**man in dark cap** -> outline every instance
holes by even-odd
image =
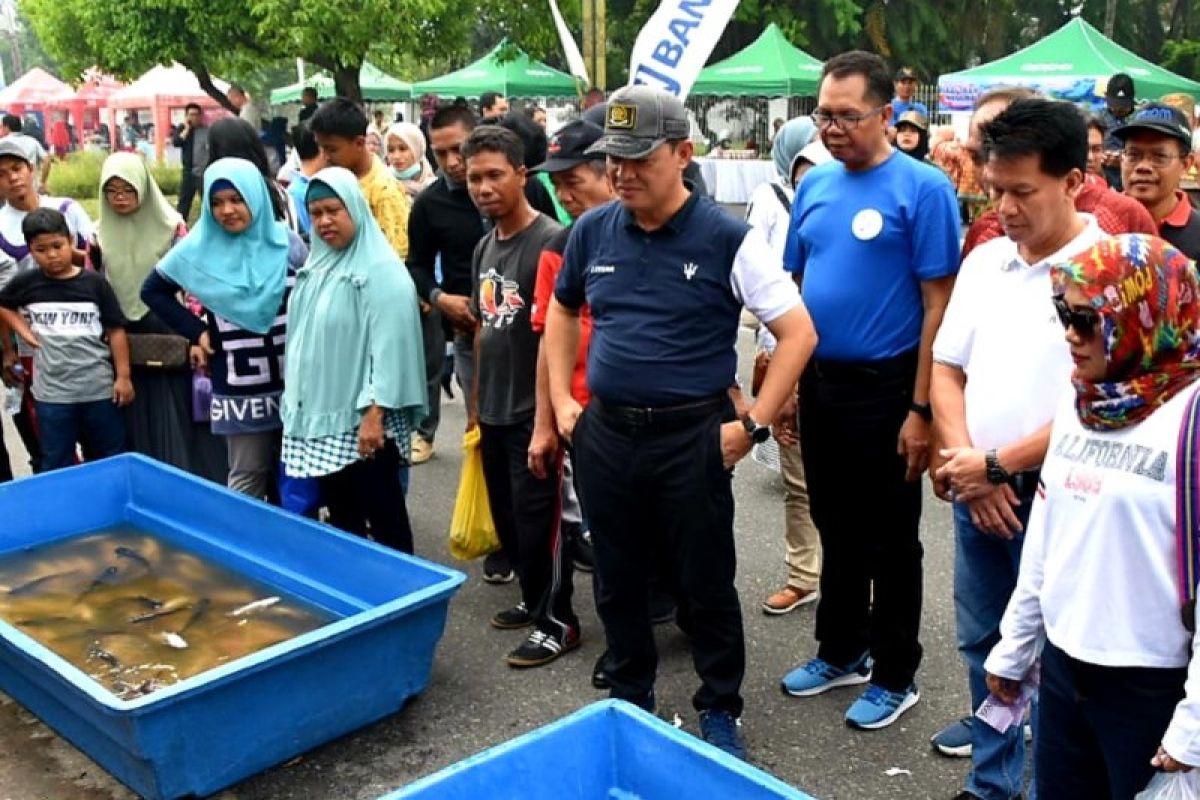
[[[1181,180],[1192,166],[1191,131],[1187,116],[1180,109],[1161,103],[1149,103],[1129,118],[1124,126],[1112,132],[1113,137],[1122,142],[1121,167],[1126,194],[1142,203],[1155,219],[1160,236],[1193,260],[1200,258],[1200,213],[1193,209],[1187,195],[1179,189]]]
[[[898,120],[906,113],[910,111],[917,111],[928,120],[929,114],[927,106],[919,101],[915,100],[915,93],[919,83],[918,77],[912,68],[906,66],[899,69],[896,73],[894,79],[895,96],[891,102],[893,111],[892,118]]]
[[[1116,73],[1109,79],[1105,93],[1106,110],[1100,115],[1108,132],[1105,137],[1104,146],[1106,153],[1104,161],[1104,174],[1111,187],[1119,192],[1123,190],[1121,162],[1122,141],[1113,135],[1114,131],[1123,126],[1134,110],[1135,90],[1133,79],[1125,73]]]

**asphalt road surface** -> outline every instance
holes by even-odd
[[[889,730],[857,733],[844,725],[842,715],[859,690],[846,688],[812,699],[787,698],[779,690],[780,676],[814,653],[812,605],[782,617],[767,617],[759,611],[762,599],[783,584],[782,487],[777,475],[748,459],[736,471],[738,578],[746,629],[748,662],[743,725],[752,763],[822,800],[896,800],[900,798],[951,798],[961,789],[968,762],[940,757],[929,748],[928,736],[967,710],[966,678],[955,650],[952,596],[952,530],[949,509],[928,493],[921,531],[925,547],[924,661],[917,678],[922,701]],[[501,657],[521,640],[522,632],[497,632],[486,624],[491,613],[518,600],[516,585],[493,587],[479,580],[479,565],[454,562],[446,551],[446,533],[460,466],[459,440],[465,417],[460,396],[445,405],[434,459],[414,470],[409,503],[419,555],[467,571],[469,579],[452,601],[446,633],[438,648],[430,687],[402,712],[217,794],[219,800],[370,800],[434,771],[559,718],[604,696],[590,686],[590,669],[603,648],[603,635],[592,604],[590,575],[576,574],[576,598],[583,625],[583,646],[550,666],[518,672],[506,666]],[[134,796],[91,761],[17,705],[0,694],[0,800],[125,800]],[[657,629],[661,660],[657,690],[660,716],[671,721],[677,713],[688,731],[699,730],[689,699],[697,685],[684,636],[670,624]],[[748,357],[752,346],[751,332],[742,330],[741,350]],[[862,503],[872,503],[870,487],[863,486]],[[480,796],[503,797],[497,786]],[[9,426],[5,439],[11,444],[17,440]]]

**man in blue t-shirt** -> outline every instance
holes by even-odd
[[[915,71],[909,67],[902,67],[896,73],[894,80],[895,95],[891,102],[893,121],[898,120],[909,111],[917,111],[927,119],[929,118],[929,112],[927,106],[923,103],[914,99],[916,90],[919,84]]]
[[[918,534],[921,505],[920,477],[928,463],[931,410],[929,404],[931,345],[950,295],[958,265],[958,219],[954,189],[941,170],[897,153],[888,142],[890,77],[881,57],[856,50],[826,62],[813,119],[835,161],[812,169],[797,190],[784,266],[795,274],[821,340],[800,384],[800,430],[813,519],[820,532],[824,556],[816,623],[818,655],[786,676],[782,685],[790,695],[812,696],[836,687],[872,682],[846,714],[847,723],[862,730],[886,727],[920,699],[913,679],[922,654],[918,639],[922,594],[922,549]]]

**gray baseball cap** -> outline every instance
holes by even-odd
[[[32,164],[33,163],[30,157],[29,149],[10,135],[0,138],[0,158],[7,156],[11,157],[15,157]]]
[[[663,91],[642,85],[622,87],[612,95],[607,103],[604,130],[605,135],[588,149],[587,153],[601,153],[620,158],[637,160],[644,159],[665,142],[689,138],[690,124],[684,104],[676,97]]]

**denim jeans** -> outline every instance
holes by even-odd
[[[79,403],[59,403],[36,401],[36,408],[40,429],[43,469],[47,471],[71,466],[75,461],[76,444],[82,444],[84,452],[89,460],[96,460],[120,454],[125,448],[125,430],[121,410],[109,399]]]
[[[984,661],[1000,638],[999,625],[1017,581],[1024,531],[1008,540],[981,531],[973,525],[967,504],[954,503],[955,544],[954,592],[958,647],[967,667],[972,712],[978,708],[988,694]],[[966,790],[984,800],[1010,800],[1021,794],[1025,763],[1024,725],[1014,725],[1003,735],[977,719],[972,724],[972,768],[965,785]],[[1023,526],[1027,525],[1032,502],[1031,498],[1022,498],[1022,505],[1015,511]]]

